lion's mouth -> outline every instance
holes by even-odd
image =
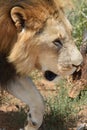
[[[47,70],[46,72],[45,70],[44,77],[49,81],[53,81],[56,77],[60,76],[59,75],[49,70]],[[76,69],[71,75],[72,75],[72,79],[73,81],[77,81],[77,80],[81,79],[82,71],[81,67],[80,69]]]
[[[47,70],[46,72],[45,70],[44,77],[49,81],[51,81],[55,79],[58,75],[51,71]]]

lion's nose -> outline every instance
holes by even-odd
[[[81,57],[80,59],[80,57],[77,59],[72,60],[72,65],[76,66],[80,66],[83,62],[83,58]]]
[[[72,65],[78,66],[82,64],[83,62],[83,58],[80,52],[79,51],[77,52],[73,52],[73,54],[71,58]]]

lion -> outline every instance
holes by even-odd
[[[43,99],[40,93],[29,76],[29,74],[32,70],[37,69],[42,71],[45,78],[50,81],[55,80],[56,76],[60,78],[71,74],[74,73],[81,64],[83,60],[82,56],[76,46],[71,35],[72,33],[72,27],[65,15],[60,0],[6,0],[0,0],[0,55],[0,80],[1,88],[3,88],[24,102],[28,105],[29,105],[30,110],[27,117],[27,126],[26,124],[24,130],[39,130],[37,129],[41,126],[43,119],[44,111],[45,107]]]

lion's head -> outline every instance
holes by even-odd
[[[56,76],[56,75],[60,76],[71,75],[81,63],[82,63],[83,59],[80,53],[75,44],[71,35],[72,31],[72,27],[71,25],[65,16],[64,12],[57,0],[49,0],[51,1],[45,0],[25,0],[25,2],[19,2],[11,8],[10,13],[11,21],[16,30],[16,39],[14,45],[11,50],[8,58],[10,62],[12,62],[15,66],[18,73],[25,74],[29,74],[30,71],[35,68],[39,69],[43,71],[45,76],[48,80],[53,80]]]

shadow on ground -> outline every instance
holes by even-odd
[[[63,116],[65,115],[54,115],[50,113],[48,115],[47,113],[44,117],[44,120],[42,125],[39,130],[76,130],[77,122],[78,121],[77,117],[72,118],[72,117],[68,119],[65,119],[67,118]],[[26,119],[26,113],[22,110],[23,111],[13,112],[15,111],[6,112],[0,111],[0,130],[19,130],[19,129],[24,127],[24,123]],[[78,117],[79,119],[82,117]]]
[[[13,112],[6,112],[0,111],[0,130],[2,127],[2,130],[4,129],[5,130],[19,130],[19,128],[23,128],[25,120],[26,120],[26,113],[23,111],[17,112],[11,111]],[[72,130],[73,130],[73,126],[74,128],[76,124],[74,118],[73,120],[69,120],[69,122],[66,122],[63,116],[62,115],[58,115],[57,117],[57,115],[53,115],[49,114],[50,115],[45,115],[43,123],[40,129],[38,130],[68,130],[69,126],[72,125],[73,123]],[[71,121],[71,124],[70,123]]]
[[[67,119],[67,122],[66,119],[63,115],[55,115],[47,114],[49,115],[45,115],[43,124],[42,125],[40,129],[41,130],[75,130],[76,124],[76,119],[75,118]]]
[[[2,127],[2,130],[19,130],[19,128],[23,128],[25,119],[26,119],[26,115],[24,111],[17,112],[11,111],[13,112],[6,112],[0,111],[0,130]]]

